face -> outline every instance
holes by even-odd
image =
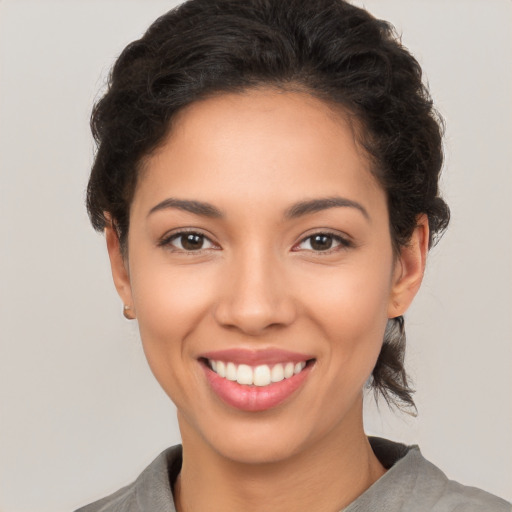
[[[403,313],[421,281],[425,228],[410,252],[394,257],[389,230],[385,192],[372,176],[367,161],[342,113],[305,94],[259,90],[236,95],[225,95],[195,103],[180,113],[165,144],[147,160],[132,202],[127,260],[122,261],[113,231],[106,230],[117,289],[138,319],[144,350],[155,377],[177,406],[183,438],[221,456],[244,462],[279,461],[316,447],[330,438],[362,432],[361,405],[363,387],[377,360],[388,318]]]

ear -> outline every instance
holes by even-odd
[[[127,319],[136,319],[133,303],[128,265],[127,261],[123,256],[121,249],[118,235],[111,223],[105,229],[105,236],[111,265],[111,269],[114,283],[118,293],[124,305],[124,314]]]
[[[401,247],[399,256],[395,264],[392,287],[388,309],[388,318],[394,318],[405,313],[419,289],[424,275],[426,260],[429,244],[429,232],[428,217],[424,214],[417,217],[417,223],[409,243],[405,246]]]

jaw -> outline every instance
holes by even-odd
[[[346,425],[338,425],[315,442],[311,439],[304,439],[301,446],[297,446],[295,438],[286,447],[286,433],[275,432],[273,437],[268,434],[265,441],[252,439],[248,436],[233,437],[230,432],[225,432],[223,444],[218,437],[211,443],[201,435],[179,410],[178,417],[183,439],[184,457],[181,475],[182,491],[186,494],[201,486],[208,496],[216,496],[218,508],[213,508],[205,502],[194,504],[195,509],[222,510],[240,509],[242,503],[244,510],[313,510],[323,506],[320,502],[325,498],[327,510],[334,503],[346,506],[384,473],[375,469],[377,462],[362,428],[362,398],[361,395],[347,417]],[[265,417],[260,417],[261,424],[265,422]],[[251,426],[247,424],[243,427],[247,429]]]

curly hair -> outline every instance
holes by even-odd
[[[332,104],[339,105],[357,121],[359,142],[365,149],[372,164],[372,172],[387,194],[391,238],[395,251],[407,244],[416,226],[418,215],[426,214],[429,222],[431,247],[449,223],[449,209],[439,194],[438,182],[443,160],[442,142],[443,122],[435,110],[418,62],[402,44],[392,25],[342,0],[189,0],[156,20],[142,37],[128,45],[118,58],[111,71],[106,92],[92,110],[91,128],[98,147],[86,194],[88,213],[95,229],[103,230],[111,221],[118,235],[122,250],[126,249],[130,207],[144,159],[163,143],[177,112],[193,102],[216,94],[241,92],[251,88],[266,86],[287,90],[301,90]],[[402,317],[390,321],[379,357],[369,382],[390,404],[415,407],[404,366],[405,336]]]

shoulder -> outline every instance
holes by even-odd
[[[112,494],[77,510],[76,512],[140,512],[144,511],[159,512],[175,512],[171,485],[181,469],[182,455],[181,445],[177,445],[164,451],[146,468],[134,482]]]
[[[446,489],[439,502],[439,511],[470,512],[512,512],[512,505],[504,500],[498,497],[480,489],[463,485],[448,479]]]
[[[512,512],[511,504],[500,498],[477,488],[466,486],[449,479],[440,469],[424,458],[417,446],[407,446],[381,439],[371,440],[374,451],[378,458],[387,462],[388,472],[353,503],[354,508],[349,507],[346,511],[379,510],[370,508],[378,502],[384,506],[381,510],[393,511],[440,512]]]
[[[450,479],[438,468],[423,457],[417,448],[412,459],[418,467],[417,480],[414,487],[413,496],[419,497],[424,496],[432,505],[431,511],[438,512],[512,512],[512,508],[510,504],[498,497],[480,489],[464,485]]]

